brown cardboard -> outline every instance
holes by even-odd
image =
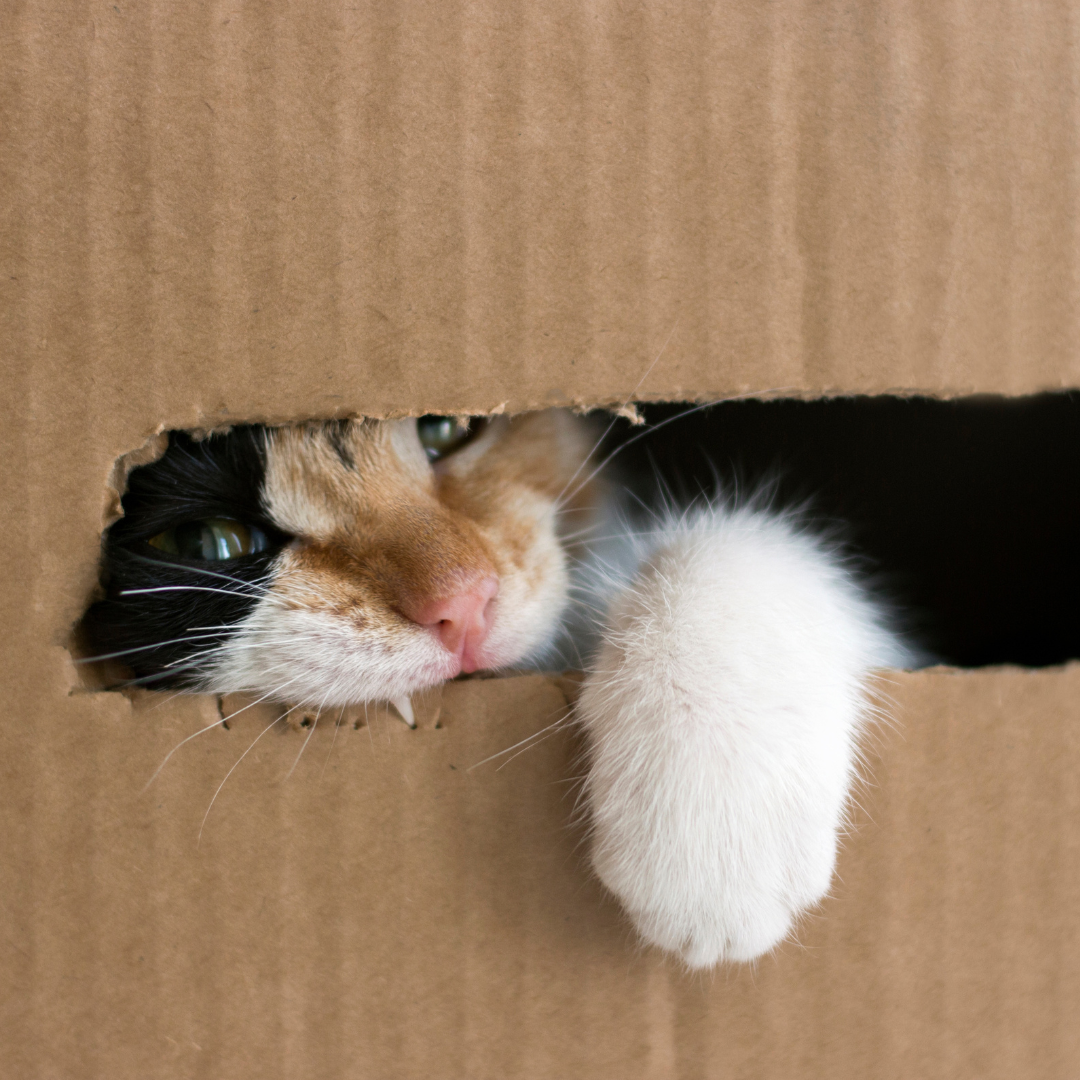
[[[1075,10],[1067,3],[906,3],[542,4],[46,4],[32,0],[0,9],[2,460],[2,613],[6,706],[0,733],[0,1074],[14,1076],[456,1076],[1069,1077],[1078,1074],[1077,669],[895,675],[898,727],[880,736],[864,822],[846,846],[836,893],[793,945],[755,967],[691,978],[636,944],[589,875],[571,821],[575,741],[562,730],[507,764],[469,767],[562,716],[566,685],[535,676],[452,684],[416,733],[385,716],[357,729],[320,727],[288,778],[308,729],[269,732],[230,777],[196,840],[215,788],[266,719],[256,709],[182,747],[146,793],[144,783],[179,738],[218,718],[216,701],[85,693],[64,645],[91,592],[114,462],[163,429],[235,422],[765,394],[1028,392],[1080,385],[1077,222],[1078,66]]]
[[[557,720],[566,711],[563,692],[541,676],[453,684],[444,690],[440,726],[409,731],[399,720],[373,715],[365,728],[319,726],[290,777],[305,731],[269,731],[221,790],[199,839],[200,824],[220,780],[277,713],[259,706],[181,748],[145,794],[145,782],[179,738],[218,719],[212,699],[187,699],[162,708],[158,696],[81,695],[60,699],[48,718],[5,748],[3,836],[21,857],[5,871],[5,1076],[536,1076],[1067,1077],[1080,1050],[1076,1018],[1080,844],[1071,825],[1080,811],[1080,745],[1074,720],[1080,668],[1055,671],[932,672],[892,677],[898,725],[875,740],[862,820],[844,850],[834,895],[793,944],[755,966],[696,977],[635,945],[625,922],[587,874],[572,816],[575,740],[563,729],[517,757],[477,764]]]

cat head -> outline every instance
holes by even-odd
[[[223,693],[249,692],[298,703],[329,706],[398,698],[466,672],[517,665],[545,647],[557,632],[569,589],[567,559],[561,537],[589,514],[590,484],[563,507],[559,497],[579,484],[592,443],[588,426],[568,412],[554,411],[462,424],[450,417],[312,423],[280,428],[244,426],[201,440],[173,432],[163,457],[130,473],[121,519],[109,529],[104,546],[105,599],[90,607],[82,628],[94,652],[120,659],[144,685]]]

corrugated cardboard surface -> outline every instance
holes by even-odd
[[[196,840],[215,788],[268,719],[251,713],[182,747],[145,795],[140,790],[170,747],[217,715],[214,701],[84,694],[63,644],[91,593],[112,462],[163,427],[336,415],[462,410],[741,393],[1029,391],[1080,384],[1077,10],[1067,2],[600,4],[332,4],[13,2],[0,7],[0,349],[3,355],[1,596],[6,698],[0,729],[0,1070],[4,1076],[468,1076],[1069,1077],[1078,1074],[1077,670],[897,676],[898,731],[882,734],[864,824],[846,847],[836,894],[793,946],[749,969],[695,979],[636,947],[618,913],[590,880],[572,827],[573,736],[560,732],[505,766],[467,767],[552,722],[566,706],[560,687],[537,677],[456,684],[445,691],[439,728],[412,733],[388,719],[337,732],[323,725],[288,778],[306,733],[269,731],[228,780]]]
[[[695,977],[636,947],[616,908],[588,876],[572,818],[576,743],[562,731],[500,767],[509,756],[471,768],[564,715],[565,699],[557,686],[538,676],[451,685],[444,693],[438,727],[410,732],[401,722],[372,716],[367,728],[319,726],[291,775],[305,732],[270,730],[230,778],[198,832],[219,781],[276,714],[254,709],[180,749],[145,795],[144,782],[179,738],[218,718],[211,699],[164,708],[149,694],[133,706],[111,694],[62,699],[27,731],[9,731],[4,756],[4,1076],[407,1077],[926,1077],[1073,1077],[1080,1057],[1078,908],[1080,904],[1080,738],[1075,721],[1080,669],[1034,673],[1013,670],[897,676],[891,688],[901,728],[876,742],[860,826],[845,848],[833,897],[792,944],[756,966]]]
[[[664,355],[640,392],[669,400],[741,391],[1030,390],[1080,382],[1077,222],[1080,41],[1074,4],[1059,2],[852,3],[846,0],[698,4],[458,3],[45,3],[28,0],[3,5],[5,282],[4,339],[27,362],[20,388],[34,400],[58,379],[110,424],[145,425],[144,411],[172,424],[228,418],[227,408],[274,416],[508,404],[511,408],[625,397],[667,341]],[[246,375],[251,394],[239,402],[234,388]]]

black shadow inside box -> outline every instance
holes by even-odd
[[[897,603],[919,640],[941,661],[966,667],[1010,663],[1041,667],[1080,657],[1080,392],[1018,398],[982,397],[946,401],[892,397],[726,402],[688,413],[685,405],[644,406],[647,429],[617,420],[601,452],[617,452],[618,473],[654,508],[666,497],[716,496],[718,488],[741,497],[769,486],[777,506],[808,506],[807,515],[827,527],[836,524],[886,593]]]

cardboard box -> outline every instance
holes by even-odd
[[[256,709],[182,747],[147,791],[145,782],[179,739],[218,718],[215,699],[87,692],[65,646],[94,588],[113,463],[163,429],[363,414],[376,416],[753,395],[1022,393],[1080,385],[1077,15],[1070,3],[735,2],[718,4],[425,4],[23,3],[0,10],[2,280],[4,716],[0,772],[0,1074],[13,1077],[1074,1077],[1080,1070],[1077,666],[892,675],[897,724],[875,744],[866,818],[845,846],[835,893],[794,945],[750,968],[692,977],[635,944],[627,924],[591,878],[569,816],[574,736],[561,732],[508,764],[471,767],[563,713],[570,684],[534,675],[451,684],[425,702],[420,731],[374,714],[366,727],[320,730],[290,776],[303,736],[292,729],[262,738],[201,821],[219,783],[260,728]]]

